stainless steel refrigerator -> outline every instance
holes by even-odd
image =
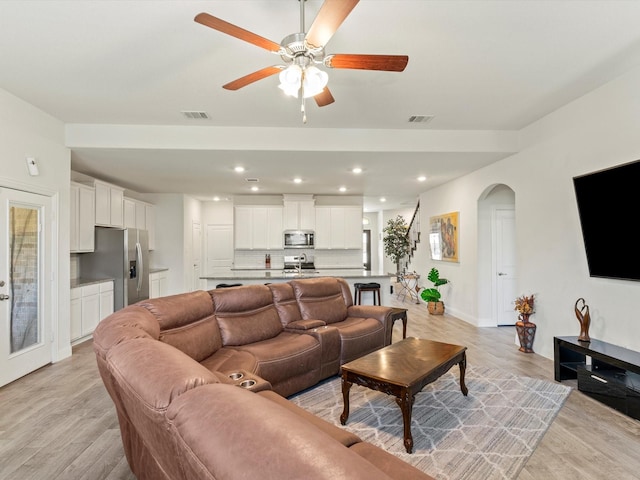
[[[148,232],[144,230],[132,229],[122,229],[95,227],[95,250],[91,253],[83,254],[80,260],[80,273],[82,278],[114,278],[114,311],[134,303],[149,298],[148,241]]]

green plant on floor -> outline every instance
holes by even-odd
[[[439,287],[448,283],[450,283],[448,279],[440,277],[439,272],[436,268],[432,268],[426,278],[435,285],[431,288],[427,288],[423,289],[420,295],[422,299],[426,302],[439,302],[441,298],[441,292],[439,291]]]
[[[407,235],[409,227],[404,218],[400,214],[394,219],[389,219],[386,226],[383,231],[384,235],[383,240],[385,255],[389,257],[396,266],[396,273],[401,273],[400,264],[403,258],[409,253],[410,243]]]

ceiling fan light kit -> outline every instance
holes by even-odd
[[[200,13],[195,17],[195,21],[216,30],[260,47],[280,56],[286,64],[267,67],[223,85],[225,89],[236,90],[262,79],[267,78],[278,73],[280,82],[279,87],[286,95],[301,98],[302,123],[306,123],[305,98],[313,97],[320,108],[335,101],[327,86],[328,82],[328,74],[315,65],[319,65],[329,68],[356,69],[400,72],[404,70],[408,62],[408,56],[404,55],[338,54],[333,54],[325,57],[325,46],[338,28],[360,0],[325,0],[310,27],[305,34],[304,7],[305,0],[298,0],[300,4],[300,32],[288,35],[279,44],[206,13]]]

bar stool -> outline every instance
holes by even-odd
[[[372,282],[370,283],[354,283],[354,289],[355,287],[354,296],[354,303],[357,305],[361,305],[361,298],[362,292],[373,292],[373,305],[381,305],[380,292],[381,284]]]
[[[242,285],[241,283],[230,284],[222,283],[221,284],[217,284],[215,288],[217,289],[220,288],[227,288],[239,286],[243,286]]]

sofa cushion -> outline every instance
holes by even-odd
[[[213,314],[213,305],[211,299],[207,293],[203,291],[196,291],[186,293],[146,300],[136,303],[136,305],[145,308],[156,317],[161,331],[178,327],[192,323],[209,316]]]
[[[274,304],[279,314],[280,320],[284,327],[287,327],[290,323],[298,321],[302,319],[302,315],[299,308],[295,294],[292,287],[289,283],[273,283],[268,286],[272,293]]]
[[[177,348],[199,362],[209,357],[222,347],[222,340],[220,331],[215,316],[211,315],[200,320],[180,327],[162,331],[159,336],[159,340]]]
[[[311,335],[283,332],[278,337],[236,347],[239,351],[248,352],[252,354],[256,360],[256,369],[252,372],[270,381],[274,387],[274,390],[278,391],[277,385],[284,380],[315,371],[317,375],[317,381],[319,381],[319,371],[321,363],[321,346],[317,339]]]
[[[172,403],[167,412],[167,417],[175,434],[175,438],[185,455],[176,461],[184,462],[185,478],[287,480],[330,480],[356,478],[372,480],[387,480],[391,478],[362,457],[353,453],[324,432],[286,408],[259,395],[231,385],[217,384],[204,386],[182,395]],[[209,471],[210,475],[204,476],[202,471]]]
[[[113,347],[107,354],[107,362],[109,370],[121,387],[121,391],[126,390],[140,402],[140,408],[146,408],[154,410],[165,410],[174,399],[188,390],[206,384],[219,382],[218,376],[172,346],[150,339],[134,339],[122,343]]]
[[[101,321],[93,332],[93,346],[96,353],[100,358],[104,358],[108,350],[112,347],[126,340],[136,338],[147,338],[158,339],[160,331],[156,317],[146,309],[133,305],[119,311],[115,315],[111,315]]]
[[[282,332],[283,328],[274,305],[270,289],[264,285],[249,285],[249,286],[226,289],[215,289],[209,291],[214,304],[214,311],[220,329],[223,346],[235,346],[244,345],[272,338]]]
[[[330,277],[317,278],[300,280],[293,280],[290,282],[296,297],[301,314],[303,319],[313,319],[322,320],[328,324],[343,321],[347,316],[347,306],[344,299],[342,287],[336,278]]]
[[[386,334],[384,324],[377,320],[372,318],[349,317],[342,322],[332,324],[339,329],[341,340],[341,365],[383,347],[385,343]]]
[[[211,356],[203,360],[201,364],[210,370],[214,371],[229,372],[240,370],[245,370],[251,372],[255,372],[257,368],[257,360],[250,352],[240,351],[232,347],[223,347]]]

